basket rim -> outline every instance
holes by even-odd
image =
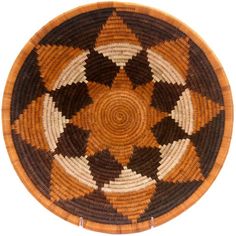
[[[188,35],[203,51],[213,67],[213,69],[216,74],[221,87],[224,100],[225,112],[225,121],[224,132],[221,144],[214,166],[206,179],[194,193],[186,200],[184,202],[165,214],[150,220],[134,224],[121,225],[109,224],[103,224],[83,219],[83,227],[91,230],[108,233],[131,233],[146,230],[154,226],[157,226],[175,217],[187,209],[197,201],[208,189],[214,181],[219,172],[222,167],[227,155],[232,134],[233,118],[233,104],[230,86],[225,73],[219,61],[213,51],[211,50],[200,36],[186,25],[176,18],[160,10],[134,3],[114,2],[98,2],[77,7],[58,16],[49,22],[44,26],[28,41],[19,54],[16,59],[8,76],[5,87],[2,105],[2,124],[4,139],[9,156],[13,166],[19,177],[30,193],[43,205],[53,213],[68,221],[77,225],[80,225],[80,217],[71,214],[54,204],[41,193],[32,182],[24,170],[20,162],[16,151],[14,145],[11,133],[10,116],[10,111],[11,97],[16,77],[23,63],[30,52],[47,33],[63,22],[79,14],[90,11],[100,9],[112,7],[144,14],[163,20],[173,25]]]

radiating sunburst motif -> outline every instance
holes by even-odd
[[[84,15],[79,15],[47,34],[31,52],[17,77],[11,103],[12,135],[19,158],[26,173],[38,189],[54,204],[62,208],[70,214],[102,224],[120,225],[135,224],[156,218],[168,212],[186,200],[205,180],[214,165],[223,133],[224,121],[224,103],[216,75],[204,54],[189,37],[175,27],[155,18],[146,15],[112,8],[98,10]],[[91,27],[85,22],[94,22]]]
[[[93,98],[93,103],[84,108],[75,115],[72,119],[72,123],[80,127],[91,131],[88,141],[86,152],[86,155],[93,155],[97,152],[108,149],[118,162],[124,165],[128,163],[132,153],[133,153],[133,146],[142,147],[159,147],[159,145],[151,130],[154,125],[162,120],[167,114],[156,109],[150,106],[152,97],[152,93],[154,85],[152,81],[144,86],[139,86],[134,89],[124,70],[122,68],[114,80],[111,88],[98,83],[90,82],[88,83],[89,95]]]

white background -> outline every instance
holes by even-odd
[[[0,142],[0,236],[6,236],[20,235],[28,236],[57,235],[70,236],[85,235],[92,236],[105,234],[90,231],[83,229],[63,220],[50,212],[39,203],[35,199],[26,189],[17,176],[10,162],[5,147],[1,131]],[[236,159],[234,155],[236,152],[236,141],[234,137],[224,166],[217,179],[207,192],[196,204],[176,218],[163,225],[138,234],[143,236],[153,234],[160,236],[186,236],[205,235],[209,234],[214,235],[223,235],[232,236],[236,235],[236,219],[235,215],[236,211]],[[184,22],[201,35],[220,60],[224,68],[230,82],[233,95],[236,91],[236,12],[236,2],[233,0],[216,1],[206,0],[191,1],[187,0],[136,0],[135,3],[142,3],[165,11]],[[83,0],[10,0],[0,0],[0,96],[2,97],[4,86],[10,69],[16,57],[22,48],[31,36],[50,20],[60,14],[77,6],[92,2]]]

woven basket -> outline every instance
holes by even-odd
[[[231,137],[232,121],[232,100],[228,82],[221,66],[213,54],[201,39],[186,26],[177,20],[159,11],[138,5],[108,2],[89,5],[75,9],[56,18],[39,31],[25,46],[13,66],[6,85],[3,104],[3,120],[4,136],[11,160],[22,181],[33,195],[47,208],[64,219],[92,230],[113,233],[124,233],[142,231],[161,224],[179,214],[193,204],[206,191],[217,175],[225,159]]]

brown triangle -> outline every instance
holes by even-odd
[[[107,86],[100,83],[93,82],[89,81],[87,84],[88,92],[90,97],[92,98],[93,102],[95,102],[97,98],[98,99],[106,93],[108,93],[110,90],[111,89]]]
[[[131,90],[133,89],[132,83],[128,77],[124,69],[120,69],[118,74],[116,76],[112,84],[112,88],[110,89],[114,90],[118,89]]]
[[[120,146],[113,146],[109,147],[109,150],[110,152],[118,162],[119,163],[123,165],[123,166],[127,165],[132,155],[133,151],[133,147],[130,143],[130,145],[123,145],[122,149]]]
[[[224,109],[223,106],[198,93],[193,91],[190,91],[191,95],[191,98],[193,106],[193,117],[194,123],[193,132],[197,132],[199,130],[212,120],[212,119],[218,115],[220,111]]]
[[[64,169],[58,162],[57,160],[54,160],[52,164],[51,178],[50,185],[50,194],[51,198],[53,201],[66,200],[70,200],[76,198],[82,197],[92,192],[93,192],[93,188],[90,187],[85,185],[75,178],[67,173]]]
[[[115,13],[117,12],[113,12],[113,13],[108,19],[100,32],[98,37],[96,41],[96,47],[103,45],[114,43],[121,43],[121,42],[125,43],[129,43],[140,46],[140,42],[139,41],[133,32],[128,27],[124,22],[121,17],[120,17]]]
[[[52,90],[61,73],[72,60],[78,56],[85,52],[84,50],[77,48],[62,46],[52,45],[41,45],[37,47],[38,60],[38,64],[40,69],[40,73],[43,80],[45,84],[44,83],[45,86],[49,91]]]
[[[135,144],[135,146],[144,148],[147,147],[151,147],[156,148],[154,147],[158,148],[160,146],[158,142],[157,141],[157,140],[150,129],[146,129],[142,134],[143,135],[139,138],[137,140]]]
[[[145,188],[137,191],[120,193],[110,192],[105,192],[105,195],[109,201],[118,212],[127,217],[134,223],[138,221],[137,220],[140,216],[145,210],[150,202],[153,195],[156,189],[156,185],[155,184],[151,184]]]
[[[189,146],[180,161],[163,179],[163,181],[176,183],[177,182],[184,182],[195,181],[204,180],[204,178],[201,171],[200,165],[199,158],[196,152],[195,148],[191,142]]]
[[[20,135],[22,139],[26,141],[26,143],[30,144],[34,147],[47,151],[49,151],[49,146],[47,142],[47,140],[45,136],[43,124],[43,106],[45,94],[44,96],[39,97],[31,102],[19,117],[13,124],[12,127],[15,131],[16,133]]]
[[[155,52],[160,55],[167,61],[182,75],[183,79],[187,79],[188,68],[189,50],[188,37],[183,37],[185,38],[179,38],[175,40],[166,41],[157,45],[152,47],[151,49]]]

